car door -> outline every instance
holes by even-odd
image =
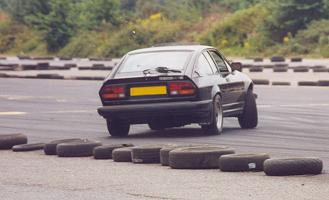
[[[220,82],[219,86],[221,90],[223,98],[223,107],[224,113],[226,116],[233,115],[237,113],[241,112],[244,102],[243,103],[244,89],[244,83],[235,72],[233,72],[224,57],[217,51],[213,49],[209,50],[208,51],[208,52],[213,61],[216,65],[218,70],[221,77],[224,81]]]

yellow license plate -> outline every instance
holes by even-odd
[[[130,96],[144,96],[159,95],[163,95],[167,94],[167,90],[166,86],[151,86],[147,87],[136,87],[130,88]]]

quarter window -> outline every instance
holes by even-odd
[[[223,59],[214,51],[211,51],[209,52],[212,57],[217,65],[221,73],[222,72],[227,72],[229,71]]]

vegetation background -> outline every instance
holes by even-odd
[[[151,46],[158,43],[179,42],[196,42],[217,47],[230,56],[267,56],[275,54],[292,55],[304,55],[310,57],[329,57],[329,0],[46,0],[0,0],[0,54],[14,55],[18,54],[31,55],[53,55],[71,57],[116,57],[121,56],[128,51],[138,48]]]

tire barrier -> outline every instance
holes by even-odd
[[[276,81],[272,82],[272,85],[275,86],[289,86],[292,84],[289,82],[277,82]]]
[[[102,145],[102,143],[97,141],[83,140],[79,141],[75,141],[67,143],[62,143],[58,144],[56,149],[58,157],[88,157],[93,155],[93,150],[94,148]]]
[[[173,150],[169,152],[169,166],[174,169],[211,169],[218,168],[218,159],[223,155],[229,154],[233,154],[234,150],[227,147],[221,146],[203,146],[199,147],[192,147],[180,148]]]
[[[13,146],[23,144],[27,144],[28,139],[27,138],[25,135],[21,134],[7,134],[3,135],[0,135],[0,150],[5,150],[12,149]]]
[[[20,60],[31,60],[31,57],[30,56],[22,55],[17,55],[16,57]]]
[[[33,144],[26,144],[16,145],[12,147],[12,150],[15,152],[24,152],[29,151],[42,150],[44,147],[45,143],[35,143]]]
[[[327,68],[313,68],[313,72],[316,73],[325,73],[329,72],[329,69]]]
[[[83,141],[82,139],[76,138],[73,138],[69,139],[65,139],[59,140],[55,140],[45,144],[44,147],[44,153],[47,155],[57,155],[57,151],[56,149],[58,144],[65,143],[75,142],[79,141]]]
[[[288,68],[286,67],[277,67],[277,66],[273,68],[273,72],[287,72],[288,70]]]
[[[301,67],[297,67],[293,68],[293,72],[309,72],[309,68],[308,67],[300,66]]]
[[[112,157],[114,162],[132,162],[132,147],[124,147],[126,148],[122,148],[114,149],[112,153]]]
[[[255,85],[269,85],[270,83],[270,81],[265,79],[254,79],[252,80]]]
[[[131,157],[132,155],[132,162],[135,163],[139,164],[140,163],[148,164],[155,163],[160,163],[160,151],[162,148],[162,146],[142,146],[138,147],[133,147]]]
[[[112,156],[113,150],[120,148],[128,147],[132,147],[135,145],[131,144],[120,144],[118,145],[107,145],[101,146],[94,148],[93,153],[95,159],[100,159],[104,160],[108,159],[112,159]]]
[[[285,58],[282,56],[272,56],[270,60],[272,61],[270,62],[285,62]]]
[[[36,77],[38,79],[64,79],[64,76],[63,76],[56,74],[37,74]]]
[[[318,86],[329,86],[329,80],[319,80],[318,82]]]
[[[270,156],[267,154],[231,154],[227,155],[224,155],[219,158],[219,168],[221,171],[228,172],[233,172],[252,171],[263,171],[263,168],[265,160],[270,159]]]
[[[160,151],[160,163],[164,166],[169,166],[169,152],[175,149],[180,148],[187,147],[191,147],[194,145],[167,145],[163,147]]]
[[[264,171],[266,175],[271,176],[282,176],[301,175],[306,175],[310,174],[315,175],[321,174],[323,169],[323,162],[318,158],[288,158],[286,159],[269,159],[264,162]]]
[[[262,58],[254,58],[254,60],[253,58],[254,62],[263,62],[264,59]]]
[[[48,70],[50,66],[51,65],[47,62],[41,62],[43,63],[38,63],[37,66],[36,70]]]
[[[318,86],[318,82],[312,81],[299,81],[298,84],[298,86]]]
[[[263,67],[258,66],[254,66],[250,68],[249,67],[249,72],[263,72]]]
[[[43,60],[54,60],[55,58],[50,56],[47,56],[43,57],[34,57],[30,59],[34,60],[38,60],[36,61]]]
[[[298,57],[293,57],[295,58],[291,58],[291,62],[301,62],[304,60],[302,58]]]

